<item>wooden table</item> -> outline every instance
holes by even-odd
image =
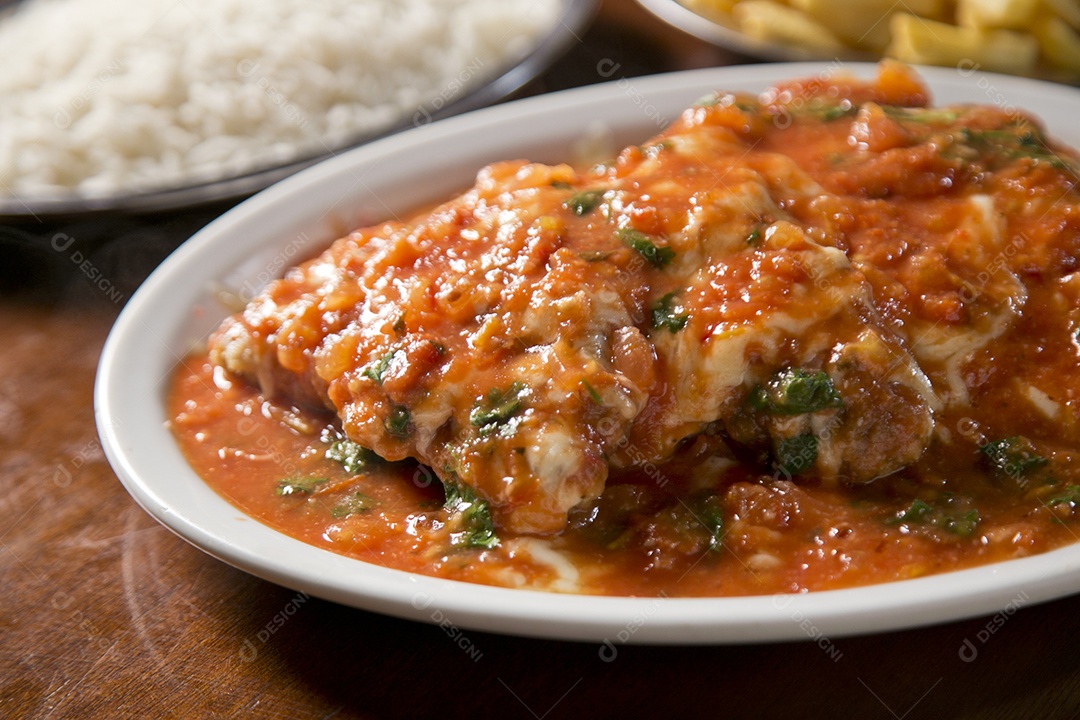
[[[384,617],[304,596],[233,569],[181,541],[146,515],[126,494],[103,457],[92,415],[92,385],[100,349],[113,320],[142,278],[176,246],[228,206],[152,216],[111,216],[69,221],[36,221],[0,226],[0,559],[4,588],[0,617],[0,718],[152,718],[641,717],[1072,718],[1080,716],[1080,658],[1073,644],[1080,633],[1080,597],[1024,607],[1014,614],[869,637],[834,638],[827,644],[811,642],[725,647],[618,647],[616,655],[596,644],[536,640],[468,632],[468,653],[440,627]],[[607,3],[580,45],[528,91],[535,92],[601,80],[594,72],[599,59],[613,60],[628,75],[739,61],[661,25],[628,1]]]

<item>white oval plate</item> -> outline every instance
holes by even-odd
[[[367,564],[294,540],[244,515],[205,485],[187,464],[166,427],[165,393],[177,362],[228,314],[214,298],[222,288],[246,297],[302,254],[313,252],[357,223],[375,221],[445,197],[470,185],[477,169],[490,161],[519,157],[548,162],[568,159],[571,146],[598,122],[612,129],[618,143],[642,142],[703,94],[713,89],[759,91],[776,81],[837,71],[836,65],[782,64],[712,69],[615,82],[515,102],[439,122],[373,143],[315,166],[264,191],[209,225],[167,259],[128,302],[105,345],[96,384],[96,417],[106,454],[124,485],[142,507],[171,530],[213,556],[270,581],[348,605],[420,621],[509,634],[620,643],[729,643],[801,639],[877,632],[992,613],[1013,605],[1047,600],[1080,591],[1080,544],[1037,556],[942,575],[846,590],[790,595],[705,599],[607,598],[496,588],[426,577]],[[1080,146],[1080,91],[1033,81],[940,69],[923,71],[939,102],[980,102],[1027,109],[1042,117],[1057,138]],[[874,74],[872,65],[849,65],[845,69],[866,78]]]

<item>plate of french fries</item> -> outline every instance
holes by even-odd
[[[750,56],[774,60],[837,59],[866,60],[887,56],[915,65],[932,65],[1006,73],[1080,84],[1080,0],[638,0],[639,4],[663,20],[702,39]]]

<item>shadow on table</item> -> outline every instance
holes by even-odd
[[[715,647],[626,646],[524,639],[415,623],[371,614],[269,586],[260,599],[258,618],[274,618],[294,604],[294,613],[270,636],[267,625],[248,628],[256,662],[266,662],[319,696],[333,717],[498,717],[502,718],[659,717],[856,717],[860,718],[1021,717],[1039,708],[1038,718],[1075,717],[1080,679],[1072,641],[1080,627],[1073,602],[1064,601],[1022,610],[999,624],[988,618],[870,637],[826,639],[800,643]]]

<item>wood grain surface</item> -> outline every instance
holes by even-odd
[[[1075,644],[1080,631],[1080,596],[1044,604],[1024,603],[1016,613],[876,636],[728,647],[652,647],[547,641],[469,632],[455,637],[436,625],[402,621],[340,606],[256,579],[195,549],[156,523],[129,498],[103,457],[94,422],[91,393],[100,349],[115,317],[142,279],[174,248],[228,206],[224,204],[171,214],[42,220],[0,225],[0,570],[4,589],[0,607],[0,718],[625,718],[629,717],[752,718],[1074,718],[1080,716],[1080,661]],[[626,76],[741,61],[661,25],[628,1],[606,3],[592,28],[559,64],[526,91],[533,93],[596,81],[597,60],[615,60]]]

